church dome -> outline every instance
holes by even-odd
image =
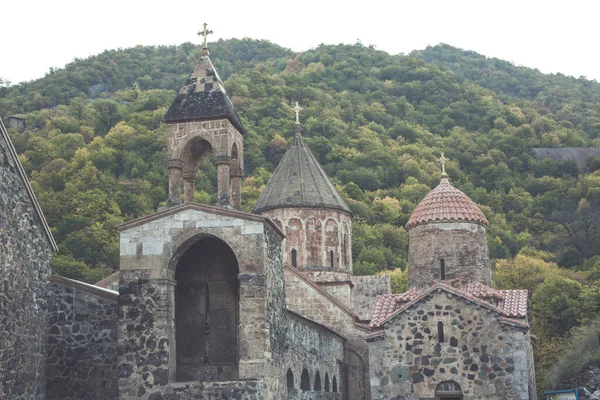
[[[488,221],[477,205],[464,193],[451,185],[445,175],[438,186],[428,193],[428,195],[418,204],[406,225],[407,230],[419,225],[430,223],[445,222],[468,222],[487,225]]]
[[[292,144],[286,152],[257,202],[253,212],[258,213],[272,209],[294,207],[314,207],[334,209],[352,213],[348,206],[339,194],[307,146],[298,132],[293,140]]]

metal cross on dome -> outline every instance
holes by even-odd
[[[296,115],[296,124],[299,125],[300,125],[299,116],[300,111],[304,110],[303,109],[303,107],[300,107],[298,102],[296,101],[295,107],[292,108]]]
[[[203,30],[198,32],[197,34],[200,36],[203,36],[203,48],[207,48],[207,37],[209,34],[213,34],[213,31],[207,29],[207,23],[204,23],[203,26],[204,29]]]
[[[441,164],[442,168],[442,172],[445,176],[446,173],[445,168],[445,163],[450,160],[444,156],[444,152],[441,152],[441,157],[438,159]]]

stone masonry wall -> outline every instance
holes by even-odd
[[[408,287],[427,287],[440,282],[440,268],[441,260],[444,260],[446,281],[461,280],[475,281],[491,287],[492,284],[485,227],[474,223],[430,223],[413,227],[409,231],[409,252]]]
[[[50,307],[47,370],[47,400],[78,400],[82,399],[97,400],[117,400],[117,340],[116,333],[118,302],[118,293],[104,289],[100,289],[75,281],[54,277],[49,287],[49,303]]]
[[[175,272],[179,259],[192,244],[206,236],[220,239],[232,249],[238,263],[239,317],[237,337],[237,376],[248,384],[231,380],[230,389],[235,389],[243,399],[257,398],[272,398],[283,390],[284,384],[278,376],[283,343],[278,337],[287,329],[283,320],[283,280],[279,256],[281,237],[264,217],[193,204],[170,208],[164,212],[121,226],[120,301],[118,333],[119,392],[119,399],[172,399],[171,393],[177,393],[177,399],[192,399],[199,390],[205,390],[213,384],[208,382],[194,384],[176,381],[175,320]],[[275,270],[277,275],[269,276]]]
[[[9,145],[0,134],[0,398],[14,400],[45,399],[45,352],[47,329],[47,302],[46,287],[50,273],[51,246],[18,171],[17,161],[13,159],[9,151]]]
[[[311,282],[299,272],[295,271],[290,267],[284,267],[286,286],[286,300],[288,309],[322,325],[324,325],[345,338],[351,338],[360,337],[366,333],[369,329],[361,329],[355,325],[356,317],[352,310],[341,304],[337,304],[333,301],[331,296],[316,288],[316,284]]]
[[[340,366],[344,360],[344,339],[340,336],[326,328],[304,318],[290,311],[287,315],[288,334],[287,339],[287,350],[285,354],[281,376],[282,381],[287,385],[287,379],[288,369],[293,375],[293,389],[287,389],[287,399],[321,399],[334,400],[341,399],[341,385]],[[301,378],[304,369],[308,372],[310,390],[301,390]],[[334,379],[338,382],[337,392],[333,392],[332,385]],[[317,374],[320,381],[320,389],[315,387]]]
[[[400,399],[409,400],[432,399],[437,385],[444,381],[455,381],[461,386],[464,400],[526,400],[532,398],[529,393],[535,393],[535,383],[530,381],[532,362],[530,358],[531,344],[528,330],[499,322],[494,312],[441,290],[398,315],[384,325],[384,338],[370,339],[370,366],[372,399]],[[444,341],[440,343],[438,335],[438,321],[443,323]]]
[[[361,321],[365,321],[370,320],[377,295],[390,294],[391,292],[391,283],[389,275],[383,274],[384,275],[360,276],[354,276],[353,279],[354,286],[352,290],[353,306],[354,311],[359,317]]]
[[[285,227],[286,238],[283,244],[283,264],[292,265],[291,253],[294,248],[297,252],[297,268],[303,270],[307,268],[342,273],[345,277],[352,272],[351,223],[350,214],[337,210],[322,208],[295,207],[266,210],[260,214],[270,217],[279,227]],[[333,252],[333,269],[331,265],[331,252]],[[318,236],[314,233],[318,228]]]

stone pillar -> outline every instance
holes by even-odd
[[[242,179],[244,175],[244,171],[240,167],[236,167],[231,170],[232,202],[232,206],[237,210],[241,210],[241,185]]]
[[[181,160],[177,159],[170,159],[167,163],[168,172],[169,180],[169,196],[167,202],[167,206],[173,206],[181,204],[180,194],[181,186],[182,164]]]
[[[195,187],[196,173],[186,171],[183,173],[184,187],[184,203],[190,203],[194,202],[195,194]]]
[[[218,187],[217,189],[218,193],[217,206],[219,206],[227,208],[231,208],[230,193],[230,174],[231,158],[228,156],[215,156],[215,161],[217,168],[217,179]]]

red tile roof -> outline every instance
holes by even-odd
[[[418,204],[405,227],[410,228],[418,225],[433,222],[454,222],[459,221],[472,222],[487,225],[488,221],[477,205],[465,194],[450,184],[447,177],[443,177],[439,185],[427,194],[427,196]]]
[[[469,283],[464,288],[458,289],[441,283],[437,283],[428,289],[421,289],[411,288],[406,293],[398,294],[378,295],[373,311],[370,324],[370,328],[377,328],[397,314],[417,303],[424,298],[430,293],[438,289],[456,294],[468,300],[493,310],[497,312],[509,322],[513,322],[512,318],[526,319],[529,305],[527,294],[527,290],[497,290],[478,283]],[[527,321],[516,321],[521,325],[527,325]]]

